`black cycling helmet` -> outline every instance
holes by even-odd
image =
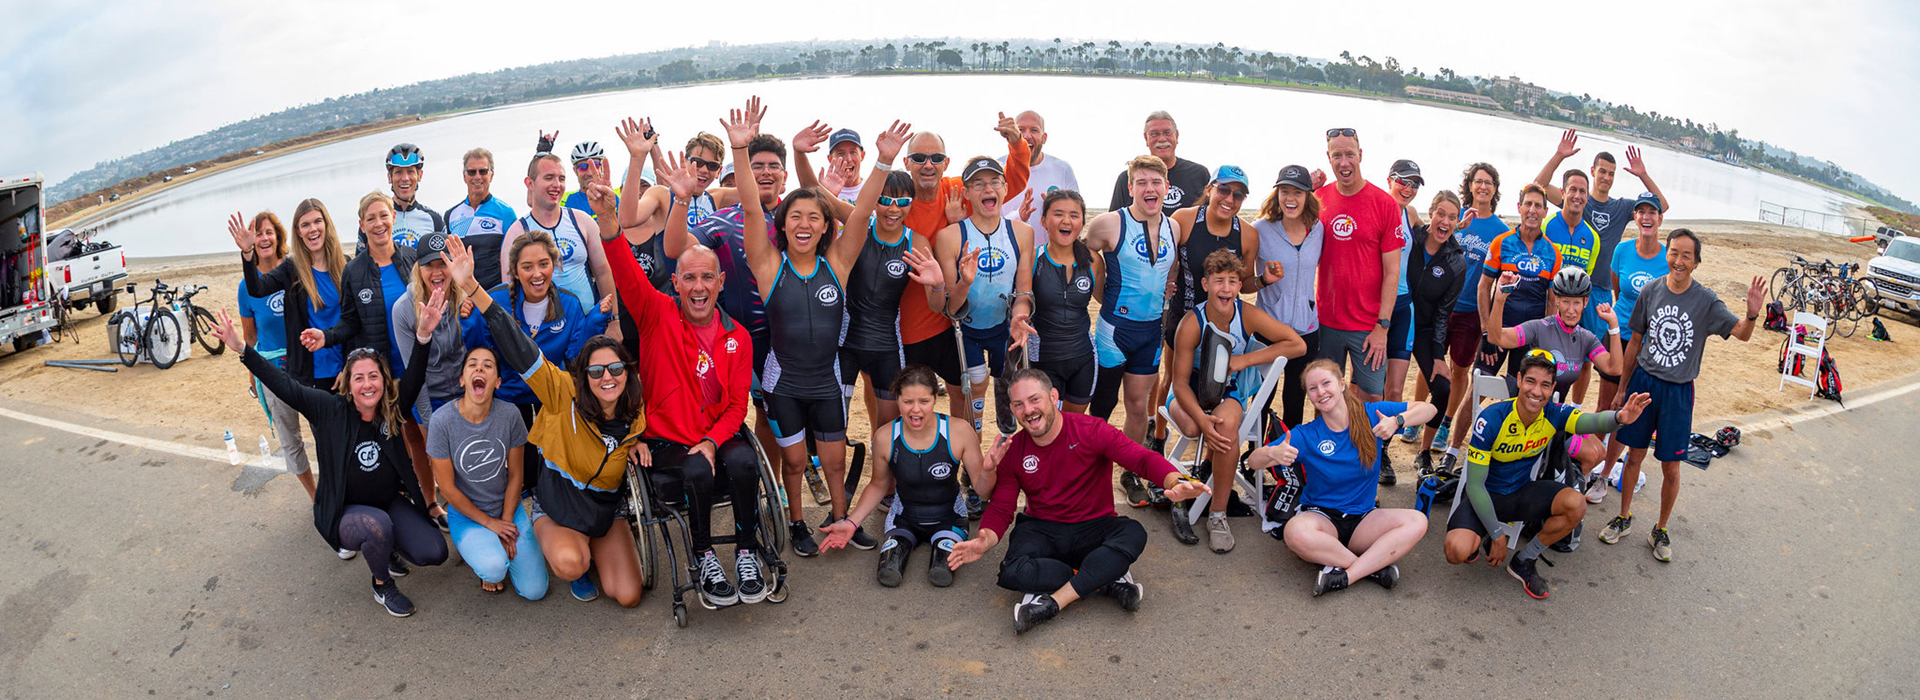
[[[1568,266],[1560,269],[1554,276],[1551,283],[1551,289],[1554,294],[1561,297],[1586,297],[1590,295],[1591,287],[1591,278],[1581,267]]]
[[[1741,440],[1741,431],[1736,427],[1728,426],[1721,429],[1715,433],[1716,440],[1722,447],[1730,449],[1738,445]]]
[[[385,163],[391,167],[412,167],[421,166],[424,161],[423,155],[418,147],[410,143],[400,143],[392,147],[388,152]]]

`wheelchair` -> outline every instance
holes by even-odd
[[[696,561],[685,511],[689,506],[676,470],[655,470],[628,465],[626,494],[634,517],[629,519],[644,579],[643,590],[654,589],[663,560],[672,584],[674,624],[684,629],[688,623],[685,595],[698,587]],[[769,587],[767,602],[782,603],[788,598],[787,565],[779,554],[788,543],[785,518],[787,496],[768,456],[749,428],[740,433],[755,450],[761,480],[758,535],[754,547],[761,557]],[[731,509],[731,497],[725,487],[725,473],[718,474],[712,510]],[[715,535],[710,539],[713,545],[740,545],[737,535]]]

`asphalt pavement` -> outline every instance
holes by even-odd
[[[1000,551],[959,572],[955,587],[935,590],[925,582],[925,549],[912,558],[904,586],[885,590],[874,581],[875,553],[849,550],[792,563],[791,599],[714,612],[693,606],[689,628],[675,628],[665,590],[650,591],[638,609],[573,601],[560,581],[542,602],[482,594],[470,570],[456,564],[417,569],[400,584],[420,609],[411,619],[390,618],[371,598],[365,564],[337,559],[314,531],[305,494],[293,477],[176,456],[0,418],[0,642],[0,693],[8,697],[736,696],[753,697],[1013,696],[1222,697],[1910,697],[1920,690],[1919,553],[1904,540],[1916,527],[1919,392],[1755,435],[1704,473],[1688,466],[1673,532],[1676,562],[1655,562],[1644,544],[1656,511],[1659,476],[1650,476],[1632,536],[1611,547],[1594,537],[1617,507],[1616,495],[1588,512],[1586,544],[1541,570],[1555,584],[1550,600],[1532,601],[1501,569],[1446,565],[1440,547],[1443,514],[1402,567],[1402,584],[1390,592],[1368,582],[1316,599],[1309,594],[1313,571],[1245,518],[1233,520],[1239,546],[1227,556],[1173,541],[1163,511],[1120,509],[1146,523],[1152,539],[1134,571],[1147,593],[1138,614],[1091,598],[1023,637],[1011,631],[1012,594],[992,585]],[[1409,505],[1413,486],[1383,488],[1383,505]]]

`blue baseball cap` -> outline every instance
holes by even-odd
[[[1217,183],[1236,182],[1250,189],[1251,187],[1242,168],[1232,165],[1222,165],[1217,169],[1213,179]]]
[[[834,132],[829,139],[828,148],[830,150],[842,143],[850,142],[859,147],[864,148],[858,133],[850,129],[842,129]]]
[[[1633,209],[1637,209],[1640,205],[1652,205],[1657,211],[1661,211],[1662,203],[1660,197],[1651,192],[1644,192],[1636,198]]]

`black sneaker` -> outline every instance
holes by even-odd
[[[1132,578],[1130,570],[1118,579],[1101,587],[1097,592],[1115,599],[1123,609],[1129,612],[1136,612],[1139,608],[1144,595],[1144,587]]]
[[[1166,437],[1154,437],[1150,435],[1141,443],[1150,450],[1157,454],[1165,454]]]
[[[848,543],[856,549],[865,550],[873,550],[879,543],[872,536],[865,532],[863,527],[856,524],[856,529]],[[830,515],[822,521],[820,527],[826,527],[835,521]]]
[[[410,574],[410,569],[397,553],[395,553],[390,556],[388,568],[391,576],[398,577],[404,577]]]
[[[965,491],[965,501],[969,519],[975,521],[979,520],[982,516],[986,508],[986,500],[981,497],[970,485]]]
[[[1121,485],[1129,505],[1138,509],[1152,504],[1153,496],[1137,475],[1131,472],[1125,472],[1120,477]]]
[[[407,597],[398,590],[396,582],[391,579],[383,583],[377,580],[372,581],[374,599],[391,615],[397,617],[407,617],[414,613],[416,607]]]
[[[717,609],[737,604],[739,600],[737,592],[727,579],[722,565],[711,548],[697,555],[697,562],[701,600],[707,609]]]
[[[882,586],[891,588],[900,586],[904,577],[904,569],[911,552],[911,544],[899,537],[890,537],[882,548],[879,558],[876,578]]]
[[[1392,463],[1390,452],[1385,449],[1384,443],[1380,450],[1379,455],[1380,475],[1378,481],[1378,485],[1383,486],[1392,486],[1396,484],[1397,478]]]
[[[1312,594],[1317,597],[1328,592],[1347,588],[1349,584],[1345,569],[1331,566],[1325,566],[1318,574]]]
[[[1432,453],[1428,451],[1423,451],[1415,457],[1415,465],[1418,475],[1423,478],[1433,473],[1434,467],[1432,459]]]
[[[1561,553],[1573,553],[1581,543],[1584,523],[1580,523],[1566,536],[1548,546],[1551,550]]]
[[[813,536],[814,529],[810,527],[803,521],[794,521],[789,523],[790,539],[795,554],[801,557],[812,557],[819,554],[819,547]]]
[[[763,577],[761,560],[753,549],[741,548],[736,550],[736,574],[737,584],[736,588],[740,601],[746,603],[758,603],[764,601],[770,593]]]
[[[932,547],[928,573],[928,580],[934,587],[950,587],[954,581],[954,574],[948,563],[951,550],[936,544]]]
[[[1169,509],[1171,529],[1175,538],[1182,543],[1190,545],[1199,543],[1199,538],[1194,532],[1188,518],[1187,503],[1172,503]]]
[[[1021,603],[1014,608],[1014,627],[1017,634],[1022,634],[1042,623],[1052,619],[1060,611],[1057,604],[1048,594],[1027,594]]]
[[[1437,469],[1438,473],[1449,474],[1457,476],[1458,455],[1453,453],[1447,453],[1442,456],[1441,461]]]
[[[1523,584],[1523,589],[1527,595],[1535,599],[1546,599],[1549,595],[1549,586],[1547,580],[1536,572],[1537,560],[1522,560],[1517,554],[1512,557],[1507,567],[1507,572],[1514,578]]]
[[[1396,565],[1389,565],[1384,568],[1368,575],[1365,578],[1374,582],[1386,589],[1390,590],[1394,588],[1400,578],[1400,573]]]

